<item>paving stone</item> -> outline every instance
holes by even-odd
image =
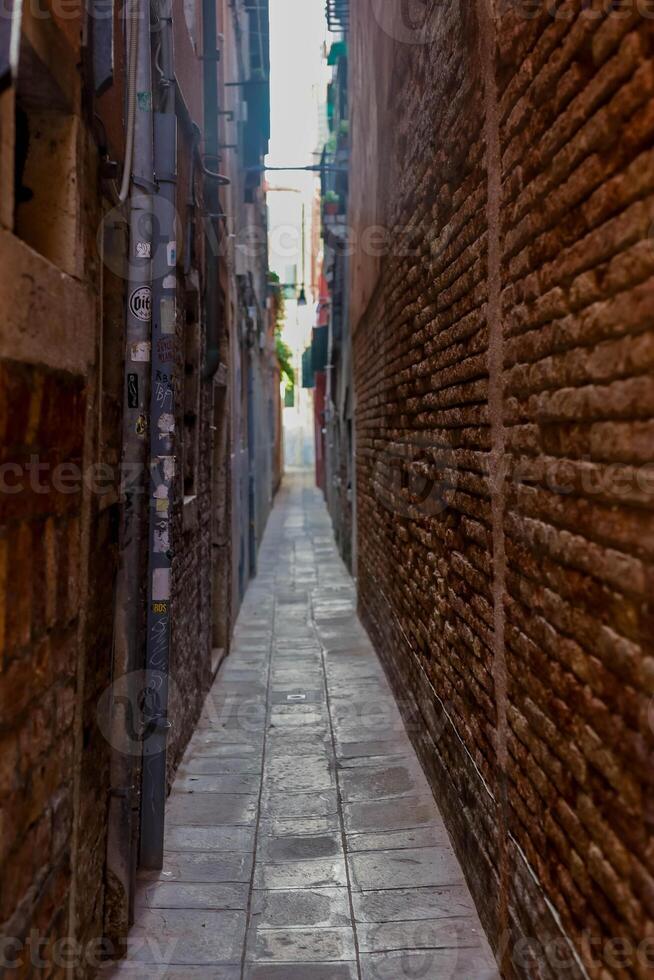
[[[263,752],[263,737],[256,739],[247,736],[246,732],[234,733],[219,733],[212,730],[203,730],[200,734],[193,737],[187,749],[187,756],[212,755],[218,755],[228,758],[256,756],[261,756]]]
[[[312,890],[305,889],[285,890],[255,891],[253,895],[252,912],[256,926],[263,929],[302,926],[309,926],[322,928],[347,926],[351,924],[349,897],[347,888],[321,888]]]
[[[327,816],[303,817],[262,818],[260,825],[260,832],[267,836],[275,837],[294,836],[315,836],[340,830],[340,821],[337,812]]]
[[[328,728],[321,732],[296,734],[297,733],[273,729],[269,731],[266,747],[266,756],[267,760],[282,756],[293,758],[302,757],[308,755],[312,756],[328,753],[330,757],[333,753],[332,744]]]
[[[293,795],[280,793],[273,795],[265,795],[262,799],[262,815],[270,817],[306,817],[325,816],[339,811],[335,789],[333,792],[308,793]]]
[[[430,826],[435,822],[440,823],[440,817],[436,809],[433,799],[412,797],[398,800],[365,802],[344,805],[344,822],[347,833],[379,832],[411,829],[423,826]]]
[[[366,769],[346,770],[340,774],[339,781],[342,799],[347,803],[370,800],[381,800],[410,795],[421,795],[429,792],[429,787],[423,772],[419,770],[415,762],[405,765],[390,765]]]
[[[326,754],[322,757],[306,756],[296,759],[285,757],[266,765],[264,776],[264,793],[270,796],[281,793],[287,793],[296,794],[328,790],[335,786],[335,776],[330,758]]]
[[[219,851],[187,851],[164,851],[164,869],[160,871],[139,871],[139,879],[146,881],[178,881],[219,883],[242,882],[250,882],[254,855],[249,850],[245,853],[223,853]],[[247,840],[254,840],[253,836]],[[167,843],[171,840],[167,836]],[[231,847],[226,851],[232,851]]]
[[[101,967],[97,975],[102,980],[241,980],[241,965],[232,965],[172,966],[158,965],[154,966],[141,963],[124,962],[116,966],[107,966]]]
[[[435,846],[450,846],[449,837],[444,825],[433,825],[406,830],[381,833],[347,834],[346,839],[346,845],[348,852],[352,852],[430,847]]]
[[[428,950],[418,951],[404,950],[374,954],[362,954],[360,958],[362,980],[440,980],[501,980],[495,964],[489,962],[480,950],[454,950]]]
[[[133,962],[192,965],[209,964],[236,964],[240,962],[246,927],[246,916],[244,912],[226,911],[141,909],[136,924],[129,937],[127,959]]]
[[[254,844],[254,829],[240,826],[222,826],[204,827],[184,825],[170,826],[166,827],[165,840],[165,846],[167,850],[175,851],[244,851],[249,852],[253,850]]]
[[[408,921],[437,918],[475,916],[475,908],[467,886],[463,884],[441,887],[397,888],[359,892],[354,890],[352,898],[356,922],[367,923],[387,923],[395,921]]]
[[[355,962],[345,963],[305,963],[290,964],[248,964],[245,971],[244,980],[358,980],[358,970]]]
[[[352,741],[340,739],[336,739],[336,754],[339,761],[346,766],[345,760],[359,760],[365,765],[372,764],[372,760],[377,757],[387,758],[397,755],[415,757],[414,751],[407,737],[403,736],[391,739],[372,739],[360,741]]]
[[[349,855],[348,860],[354,885],[361,890],[392,888],[403,888],[413,886],[436,886],[462,883],[462,873],[456,857],[449,847],[433,847],[426,848],[367,852]]]
[[[174,909],[246,910],[248,905],[249,883],[212,884],[169,882],[163,881],[148,886],[139,890],[136,899],[136,907]]]
[[[280,963],[322,961],[352,961],[355,957],[354,935],[351,927],[346,928],[316,929],[292,928],[288,929],[257,930],[248,949],[248,960],[280,962]]]
[[[339,832],[333,834],[272,837],[260,837],[257,859],[267,863],[273,863],[330,857],[341,856],[343,852],[342,838]]]
[[[259,792],[261,779],[260,774],[224,774],[216,775],[180,774],[175,783],[175,792],[186,793],[241,795],[248,795],[252,797]]]
[[[254,883],[257,889],[276,889],[309,888],[347,886],[347,875],[344,858],[333,858],[331,859],[318,859],[284,863],[280,864],[256,864]]]
[[[249,755],[233,758],[220,755],[193,755],[184,761],[178,771],[180,779],[190,775],[212,775],[249,774],[260,775],[262,771],[262,755]]]
[[[388,923],[360,924],[356,927],[360,952],[385,952],[401,949],[413,950],[426,949],[479,949],[481,945],[481,935],[475,930],[474,919],[469,916],[458,918],[454,917],[405,921],[396,921]]]
[[[212,827],[224,825],[236,826],[240,825],[253,826],[256,820],[258,801],[258,797],[253,795],[208,793],[185,793],[174,789],[169,798],[166,815],[167,823],[172,826],[177,825]]]

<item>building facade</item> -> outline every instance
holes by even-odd
[[[359,244],[351,260],[350,301],[356,396],[358,583],[361,613],[396,687],[505,977],[643,977],[652,970],[646,949],[654,918],[652,866],[652,496],[647,477],[652,458],[652,223],[654,204],[652,21],[641,5],[493,3],[398,5],[363,2],[350,5],[350,222]],[[379,246],[362,247],[372,228]]]
[[[125,6],[98,1],[89,5],[12,5],[0,25],[0,302],[6,318],[0,333],[0,744],[0,931],[5,965],[21,965],[21,976],[92,976],[100,959],[118,955],[132,919],[136,870],[157,864],[165,795],[220,660],[229,650],[230,635],[280,476],[279,381],[267,271],[265,195],[262,165],[269,135],[268,0],[153,4],[136,1]]]
[[[332,77],[328,84],[326,108],[328,138],[322,149],[321,194],[321,292],[312,346],[312,362],[316,391],[316,444],[320,451],[317,458],[317,483],[323,490],[332,520],[338,548],[349,569],[353,571],[355,537],[353,533],[355,492],[354,455],[354,397],[351,335],[348,308],[349,298],[349,264],[353,245],[348,222],[349,168],[350,153],[348,79],[348,25],[347,4],[341,4],[338,9],[329,7],[327,20],[332,39],[327,55]]]

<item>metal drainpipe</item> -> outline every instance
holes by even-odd
[[[154,114],[154,159],[158,188],[155,210],[158,241],[154,252],[150,423],[150,457],[149,546],[147,592],[146,681],[150,734],[144,745],[141,800],[140,865],[149,869],[162,868],[166,793],[166,745],[170,724],[168,720],[168,685],[171,633],[172,535],[171,520],[175,481],[174,431],[175,427],[174,373],[176,354],[176,214],[177,142],[172,25],[172,0],[159,0],[159,10],[161,82],[161,111]]]
[[[151,240],[150,212],[153,183],[152,115],[150,102],[151,82],[150,15],[149,0],[134,0],[125,7],[138,31],[131,192],[128,210],[129,233],[128,286],[125,320],[125,347],[121,479],[122,496],[119,564],[116,584],[111,719],[111,749],[107,852],[107,935],[122,938],[133,919],[136,862],[134,822],[137,811],[137,783],[140,743],[133,723],[139,715],[140,670],[142,666],[142,587],[143,499],[150,378]]]
[[[206,154],[215,160],[219,152],[218,113],[218,90],[217,67],[215,58],[217,35],[216,0],[202,0],[203,44],[204,138]],[[219,270],[218,255],[214,254],[215,241],[205,234],[205,245],[207,276],[205,288],[206,338],[205,363],[203,372],[205,379],[213,378],[220,364],[220,341],[218,315],[218,286]],[[220,212],[220,201],[217,180],[205,180],[205,199],[209,216]],[[222,234],[216,221],[217,234]],[[213,217],[208,217],[208,221],[214,221]]]

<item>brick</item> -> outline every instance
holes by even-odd
[[[359,256],[352,270],[351,309],[356,393],[358,588],[364,619],[402,697],[419,702],[427,729],[444,701],[452,728],[434,729],[432,775],[476,894],[491,934],[532,935],[545,945],[559,934],[545,903],[550,903],[593,980],[615,975],[611,965],[583,947],[585,929],[603,941],[620,934],[637,943],[649,930],[653,863],[649,806],[654,739],[649,717],[654,678],[652,493],[648,483],[654,416],[652,304],[654,193],[654,69],[651,24],[633,10],[604,14],[572,1],[557,5],[557,16],[520,17],[511,4],[496,6],[494,64],[498,101],[500,174],[490,173],[480,135],[487,133],[479,64],[478,5],[452,16],[449,32],[412,51],[407,74],[386,106],[371,81],[377,71],[391,73],[392,58],[384,47],[362,43],[377,31],[364,9],[353,15],[352,100],[371,109],[353,132],[350,204],[356,229],[369,213],[398,215],[415,230],[416,258],[386,258],[381,269]],[[453,490],[438,514],[407,505],[396,470],[403,466],[429,477],[446,471]],[[495,826],[475,826],[491,868],[468,844],[475,815],[507,781],[508,801]],[[507,922],[497,923],[497,846],[510,852],[509,827],[518,847],[502,898]],[[488,242],[494,238],[499,253],[500,325],[489,317]],[[542,956],[514,973],[542,980],[558,975]],[[489,481],[491,451],[501,437],[504,475],[494,487]],[[487,201],[497,176],[500,184],[499,229]],[[374,139],[388,146],[383,167],[365,154]],[[508,720],[506,772],[499,751],[502,710]],[[506,703],[494,666],[498,657],[506,672]],[[493,343],[503,346],[499,366],[487,354]],[[499,603],[504,615],[503,633],[495,633]],[[623,976],[642,975],[632,961]]]

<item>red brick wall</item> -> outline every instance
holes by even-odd
[[[5,361],[0,363],[2,462],[5,490],[0,496],[0,563],[2,579],[0,645],[2,676],[0,691],[2,799],[0,845],[3,872],[0,881],[0,923],[22,913],[35,907],[34,926],[47,936],[55,916],[63,933],[67,923],[66,880],[69,874],[72,791],[71,769],[73,760],[76,651],[79,609],[78,592],[81,493],[56,493],[51,482],[52,470],[28,473],[29,461],[47,462],[52,468],[65,462],[82,465],[85,400],[82,380],[71,375]]]
[[[607,3],[498,4],[494,20],[488,0],[463,5],[430,3],[424,33],[384,14],[391,6],[368,0],[352,7],[351,72],[353,163],[351,220],[359,241],[352,282],[357,408],[357,500],[359,596],[365,621],[411,711],[407,714],[506,976],[550,977],[579,975],[645,977],[653,954],[640,944],[651,933],[654,905],[652,835],[652,527],[653,352],[654,88],[654,9],[634,1],[607,16]],[[385,256],[365,255],[360,235],[373,222],[391,229]]]

